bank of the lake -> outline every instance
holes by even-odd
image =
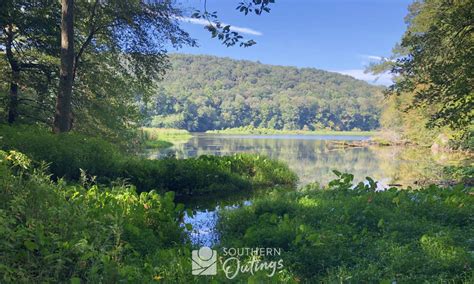
[[[411,187],[418,188],[432,183],[445,184],[455,184],[462,181],[462,177],[470,174],[465,171],[456,177],[448,171],[462,167],[467,167],[472,164],[472,160],[459,153],[432,153],[427,147],[382,147],[374,146],[354,147],[344,147],[343,144],[352,144],[369,140],[369,136],[316,135],[276,134],[230,134],[193,133],[193,137],[185,143],[176,144],[171,148],[159,151],[149,150],[145,155],[152,159],[158,159],[169,156],[173,156],[179,159],[186,159],[203,155],[225,156],[245,153],[263,155],[288,164],[289,168],[299,176],[299,188],[315,182],[325,186],[336,178],[334,170],[353,174],[356,183],[362,181],[367,177],[373,177],[378,183],[377,189],[387,188],[393,185],[404,188]],[[195,244],[212,246],[217,244],[221,236],[216,227],[219,222],[219,212],[252,204],[257,199],[265,198],[268,193],[267,189],[262,191],[248,191],[227,196],[218,196],[193,198],[182,201],[193,209],[193,214],[186,217],[185,221],[193,225],[193,229],[189,232],[192,240]],[[287,191],[297,190],[285,188],[280,190]]]
[[[159,128],[141,127],[138,131],[141,143],[145,148],[152,149],[165,149],[171,147],[177,143],[181,143],[185,142],[193,136],[187,131],[182,129],[164,128]]]
[[[346,164],[358,165],[355,169],[371,169],[357,173],[359,177],[372,174],[375,168],[383,168],[378,159],[370,160],[374,153],[370,148],[352,149],[335,149],[325,140],[334,136],[283,135],[271,138],[262,135],[238,136],[207,134],[195,135],[187,142],[162,151],[165,158],[150,160],[124,153],[104,140],[73,133],[55,136],[42,128],[1,126],[0,146],[4,149],[14,149],[18,151],[0,151],[0,221],[0,238],[6,241],[0,242],[0,278],[6,282],[125,282],[148,283],[154,281],[198,283],[203,279],[192,276],[191,251],[206,243],[218,251],[223,247],[261,247],[280,248],[284,266],[271,280],[262,272],[252,274],[240,273],[236,280],[243,282],[259,282],[266,281],[290,283],[352,279],[357,282],[380,280],[407,282],[442,279],[457,282],[472,280],[469,237],[474,230],[471,223],[473,202],[472,190],[462,185],[445,187],[430,186],[379,191],[373,180],[358,185],[351,174],[332,173],[332,179],[325,188],[314,183],[298,188],[295,174],[283,163],[267,157],[263,153],[284,160],[291,156],[298,164],[316,165],[307,172],[316,180],[328,171]],[[219,283],[229,281],[221,268],[216,275],[205,279]],[[380,155],[392,164],[391,156],[401,154],[397,152]],[[186,157],[177,152],[173,158],[165,151],[181,150]],[[41,160],[49,162],[49,167],[42,164]],[[347,139],[367,139],[361,137]]]
[[[301,186],[315,181],[323,185],[334,179],[333,169],[354,174],[356,181],[360,181],[369,176],[385,184],[400,184],[404,186],[412,186],[419,184],[442,181],[444,177],[452,179],[444,173],[446,167],[468,166],[472,165],[473,158],[458,152],[448,153],[433,153],[429,148],[412,146],[408,147],[395,146],[385,147],[372,146],[356,147],[347,147],[343,145],[367,141],[370,136],[312,135],[264,135],[256,134],[252,135],[236,134],[232,135],[200,133],[194,135],[186,142],[177,144],[170,148],[162,150],[156,150],[150,149],[142,154],[152,159],[158,159],[169,156],[174,156],[179,159],[184,159],[206,155],[224,156],[243,153],[263,155],[286,163],[292,171],[298,174]]]
[[[350,131],[321,130],[283,130],[264,128],[257,128],[250,126],[244,126],[246,127],[231,128],[219,130],[210,130],[205,133],[212,134],[219,134],[242,135],[319,135],[342,136],[374,136],[379,133],[376,131],[356,131],[358,130]]]

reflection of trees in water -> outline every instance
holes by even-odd
[[[443,179],[443,166],[456,165],[473,163],[467,157],[459,153],[442,153],[436,154],[431,152],[430,148],[414,147],[375,147],[371,149],[380,162],[380,168],[385,172],[390,174],[390,178],[392,182],[396,182],[405,185],[410,185],[417,181],[438,181]]]
[[[222,155],[245,152],[262,154],[286,162],[290,168],[300,176],[300,183],[304,184],[315,181],[325,184],[336,176],[331,171],[335,169],[354,174],[357,181],[361,181],[367,176],[388,182],[396,182],[406,185],[420,179],[430,179],[434,177],[439,177],[442,165],[435,162],[437,157],[432,155],[429,149],[392,147],[348,148],[343,149],[328,141],[301,139],[259,139],[229,137],[198,136],[193,138],[184,144],[176,145],[172,150],[179,159],[207,154]],[[451,157],[445,157],[442,164],[451,161]]]

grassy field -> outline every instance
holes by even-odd
[[[354,136],[373,136],[377,134],[377,131],[346,131],[324,130],[318,130],[314,131],[304,130],[280,130],[263,128],[245,127],[240,127],[238,128],[232,128],[220,130],[214,130],[206,131],[206,133],[215,134],[229,134],[233,135],[242,134],[247,134],[272,135],[328,135],[343,136],[347,135]]]

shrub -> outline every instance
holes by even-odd
[[[139,192],[148,191],[155,189],[162,192],[173,191],[179,196],[188,195],[201,195],[211,193],[226,193],[251,189],[258,186],[269,186],[280,185],[295,186],[297,179],[296,175],[289,170],[287,166],[281,163],[264,157],[241,154],[223,157],[207,156],[182,160],[167,158],[159,160],[148,160],[121,152],[119,148],[99,138],[93,138],[75,133],[70,133],[57,135],[50,133],[44,129],[28,126],[0,126],[0,145],[3,150],[15,149],[28,155],[38,162],[45,161],[49,163],[49,168],[55,179],[64,177],[69,180],[79,180],[81,173],[81,169],[90,175],[98,177],[97,182],[108,184],[115,179],[126,179],[136,186]]]
[[[3,150],[7,150],[14,149],[26,154],[36,161],[44,161],[48,162],[51,173],[56,177],[64,177],[68,179],[77,180],[80,176],[80,169],[86,170],[88,173],[103,177],[111,177],[118,171],[120,163],[124,154],[115,146],[99,138],[89,137],[76,133],[52,134],[45,129],[29,126],[0,126],[0,145]]]
[[[295,186],[297,179],[296,175],[288,169],[287,165],[262,157],[243,154],[236,154],[238,155],[220,157],[212,156],[204,156],[182,160],[170,158],[155,160],[129,159],[122,167],[123,171],[120,176],[127,178],[136,185],[139,190],[144,191],[154,188],[174,191],[181,195],[200,195],[210,193],[227,193],[239,190],[249,190],[254,186],[271,186],[278,185]]]

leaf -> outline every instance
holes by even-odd
[[[24,241],[24,244],[27,249],[31,251],[33,251],[37,249],[38,249],[38,247],[36,243],[32,241],[28,240]]]

